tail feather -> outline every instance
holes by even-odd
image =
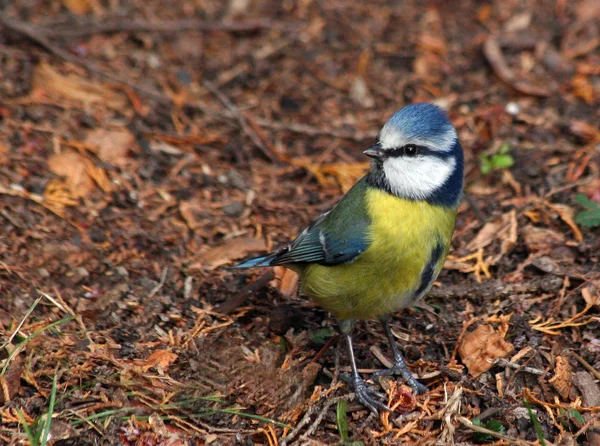
[[[275,255],[271,254],[270,255],[259,257],[251,259],[232,267],[237,269],[242,268],[263,267],[270,266],[272,261],[275,259]]]

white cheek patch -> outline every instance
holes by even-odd
[[[428,198],[431,194],[445,183],[454,171],[456,164],[455,159],[450,157],[445,159],[433,156],[421,156],[416,158],[402,157],[395,157],[386,159],[383,163],[383,170],[392,193],[400,197],[418,200],[423,200]]]

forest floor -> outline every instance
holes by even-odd
[[[0,400],[0,443],[74,445],[422,444],[600,445],[600,207],[600,121],[600,2],[473,1],[401,2],[321,1],[65,0],[0,2]],[[336,320],[297,292],[297,277],[284,270],[232,270],[232,264],[285,243],[332,205],[368,169],[363,153],[390,115],[405,104],[430,100],[447,110],[466,152],[465,190],[450,257],[440,278],[423,304],[396,314],[391,324],[411,368],[431,390],[416,398],[400,380],[380,381],[395,411],[376,417],[355,402],[349,388],[333,381]],[[358,324],[354,344],[361,372],[367,377],[391,356],[379,325],[370,321]]]

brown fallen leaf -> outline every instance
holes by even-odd
[[[538,227],[531,225],[527,225],[521,229],[521,235],[530,253],[547,253],[555,246],[564,244],[565,238],[562,234],[551,229]]]
[[[21,373],[23,372],[23,361],[20,356],[16,356],[8,366],[4,375],[0,377],[0,403],[5,403],[13,399],[18,393],[21,387],[20,386]]]
[[[490,222],[487,222],[474,238],[473,238],[465,248],[469,251],[474,251],[486,247],[495,240],[501,240],[501,255],[505,254],[510,251],[517,241],[517,226],[516,211],[513,209],[500,217]]]
[[[135,139],[131,132],[125,128],[121,128],[112,130],[99,128],[89,131],[84,142],[103,161],[114,164],[121,164],[126,158],[128,153],[135,143]]]
[[[586,303],[586,306],[589,306],[600,305],[600,294],[597,293],[593,296],[591,291],[589,287],[583,287],[581,291],[581,293]]]
[[[566,223],[570,228],[577,242],[580,243],[583,241],[583,236],[580,230],[574,220],[575,210],[569,206],[564,204],[560,204],[550,203],[546,202],[547,206],[556,212],[564,223]]]
[[[121,111],[125,109],[127,104],[126,100],[123,96],[106,86],[97,82],[93,82],[83,77],[73,74],[63,74],[56,70],[47,63],[40,63],[34,70],[32,80],[33,89],[43,91],[48,97],[66,100],[77,101],[84,104],[99,103],[104,104],[111,109]]]
[[[573,374],[572,369],[567,357],[557,355],[555,365],[555,374],[549,381],[549,382],[564,400],[568,400],[571,391]]]
[[[109,193],[112,189],[111,183],[106,173],[102,168],[95,166],[91,160],[79,153],[70,150],[66,150],[60,153],[49,156],[48,163],[49,169],[54,173],[62,177],[49,182],[44,193],[44,197],[49,203],[61,206],[73,206],[79,198],[88,196],[94,189],[97,184],[105,193]]]
[[[569,125],[569,129],[572,133],[580,138],[586,142],[590,143],[599,142],[600,140],[600,130],[595,126],[584,121],[576,120],[572,120]]]
[[[197,198],[191,198],[193,199],[180,201],[179,206],[179,211],[189,229],[193,231],[200,229],[205,221],[210,218],[210,214],[208,214],[202,201]]]
[[[178,359],[178,355],[172,352],[165,350],[158,350],[150,354],[144,361],[140,361],[139,365],[143,371],[147,371],[149,369],[155,367],[160,368],[165,371],[172,363]]]
[[[296,295],[298,290],[299,276],[297,273],[289,269],[285,269],[279,288],[282,295],[286,297],[290,297]]]
[[[574,76],[571,80],[571,88],[574,95],[579,98],[583,100],[588,104],[592,104],[597,100],[594,86],[589,77],[585,75],[581,74]]]
[[[79,432],[72,427],[67,423],[57,420],[53,419],[50,428],[50,437],[53,441],[65,440],[73,438],[79,437]]]
[[[48,165],[50,170],[57,175],[63,177],[64,183],[75,198],[85,197],[91,193],[95,187],[94,181],[89,174],[86,158],[79,153],[68,150],[63,152],[50,156],[48,160]]]
[[[71,12],[76,15],[83,15],[88,13],[92,11],[92,5],[90,0],[62,0],[63,5]]]
[[[201,254],[201,259],[190,266],[190,269],[205,269],[212,270],[218,267],[229,263],[233,260],[243,257],[250,252],[264,251],[267,247],[264,239],[248,238],[240,238],[232,239],[222,245],[208,250]]]
[[[479,326],[473,331],[465,335],[459,347],[459,353],[463,362],[466,366],[473,377],[476,378],[488,370],[493,366],[496,359],[502,358],[514,350],[514,346],[510,343],[504,340],[503,336],[500,331],[495,330],[493,326],[488,324],[484,324]]]

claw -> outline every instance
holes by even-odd
[[[370,410],[373,414],[378,415],[378,409],[382,410],[391,411],[388,407],[378,399],[385,399],[386,396],[374,390],[370,389],[358,373],[354,356],[351,337],[349,333],[342,333],[348,349],[348,353],[352,370],[352,375],[340,374],[341,379],[353,387],[358,401]]]
[[[375,379],[381,376],[399,375],[410,385],[416,395],[421,395],[428,392],[428,388],[422,384],[416,379],[414,377],[409,370],[404,359],[395,342],[387,320],[381,320],[382,324],[387,336],[394,355],[394,363],[392,367],[388,369],[378,371],[373,374],[373,378]]]
[[[385,404],[378,399],[385,399],[386,396],[368,387],[365,381],[359,377],[354,377],[344,374],[339,376],[346,382],[353,386],[358,401],[376,415],[378,415],[378,409],[386,411],[391,411],[391,409]]]
[[[373,373],[372,378],[376,379],[382,376],[389,376],[398,375],[405,379],[405,380],[411,387],[416,395],[422,395],[428,392],[429,390],[426,386],[419,382],[409,371],[404,363],[395,363],[391,368],[377,371]]]

